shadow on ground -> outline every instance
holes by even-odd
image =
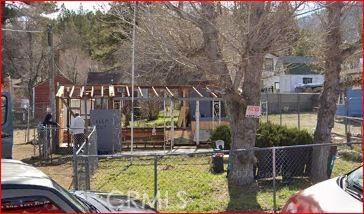
[[[362,118],[358,117],[358,120],[349,119],[347,120],[344,118],[339,118],[334,121],[337,123],[339,123],[345,125],[347,122],[347,126],[348,125],[356,127],[361,127],[361,123],[360,119]]]
[[[66,164],[72,162],[72,156],[55,156],[57,157],[52,157],[52,159],[49,159],[47,162],[38,157],[34,157],[22,159],[23,162],[34,166],[36,167],[41,166],[57,166]]]

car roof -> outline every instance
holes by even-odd
[[[40,186],[53,188],[53,182],[48,176],[38,169],[30,165],[17,160],[3,159],[1,161],[1,182],[2,186],[5,185],[25,185]]]

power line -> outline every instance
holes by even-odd
[[[44,33],[45,31],[30,30],[22,30],[14,29],[2,28],[3,31],[19,32],[23,32],[36,33]]]

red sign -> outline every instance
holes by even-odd
[[[248,117],[259,118],[261,115],[261,107],[259,106],[247,106],[246,113],[246,117]]]

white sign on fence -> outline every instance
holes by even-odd
[[[248,117],[259,118],[261,115],[261,106],[256,106],[248,105],[246,111],[246,117]]]

